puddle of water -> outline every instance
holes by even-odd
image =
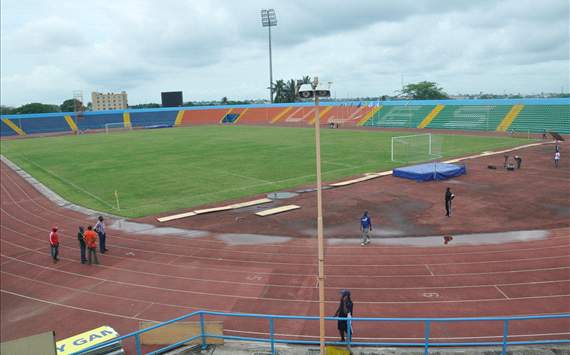
[[[273,236],[268,235],[248,234],[239,234],[230,233],[226,234],[221,234],[215,237],[217,239],[223,241],[230,246],[243,245],[275,244],[285,243],[291,240],[291,237]]]
[[[503,244],[514,242],[523,242],[537,240],[542,240],[548,238],[549,232],[544,230],[534,230],[530,231],[516,231],[493,233],[483,233],[437,236],[415,237],[388,237],[372,238],[372,244],[412,246],[417,247],[454,246]],[[327,239],[328,245],[335,245],[350,244],[355,245],[360,243],[360,238],[343,239],[335,238]]]
[[[188,230],[179,228],[165,227],[157,227],[153,225],[122,220],[117,220],[109,226],[109,228],[122,231],[133,234],[137,234],[154,235],[158,236],[167,235],[188,238],[197,238],[209,236],[209,232],[194,230]]]

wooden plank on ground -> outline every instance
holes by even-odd
[[[165,222],[178,219],[184,218],[192,216],[195,216],[196,214],[193,210],[192,212],[188,212],[174,215],[156,218],[160,222]]]
[[[262,211],[256,213],[256,215],[264,217],[264,216],[273,215],[279,213],[286,212],[292,210],[301,208],[300,206],[296,205],[285,205],[287,206],[283,206],[266,210]]]
[[[274,201],[268,198],[264,198],[262,199],[261,199],[249,201],[234,204],[227,206],[230,207],[233,209],[248,207],[271,202]]]
[[[197,214],[202,214],[215,212],[224,211],[232,209],[232,207],[230,206],[223,206],[219,207],[210,208],[206,209],[196,210],[193,212]]]
[[[140,338],[143,345],[157,345],[172,344],[201,334],[200,322],[176,322],[141,334]],[[223,321],[205,321],[205,333],[213,335],[223,335]],[[224,344],[224,339],[210,337],[206,337],[206,344]],[[140,329],[144,329],[160,323],[156,322],[144,321],[140,323]],[[199,344],[203,340],[199,337],[193,340],[188,344]]]
[[[345,186],[369,180],[383,176],[390,175],[392,174],[392,171],[387,171],[383,172],[374,174],[369,174],[365,176],[355,179],[340,182],[331,184],[330,185],[334,187],[338,187]]]

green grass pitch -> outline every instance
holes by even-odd
[[[73,136],[65,136],[1,141],[2,154],[66,199],[80,205],[126,217],[138,217],[269,192],[277,191],[315,183],[315,161],[314,130],[309,128],[262,127],[243,126],[196,126],[173,129],[149,130]],[[374,130],[336,130],[322,129],[321,133],[323,181],[332,181],[362,173],[388,170],[396,166],[390,159],[390,137],[411,133]],[[443,157],[457,156],[525,144],[527,139],[455,135],[440,135]],[[120,210],[116,206],[115,190],[119,196]]]

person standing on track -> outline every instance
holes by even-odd
[[[445,202],[446,216],[449,217],[451,216],[452,208],[452,200],[453,200],[455,196],[451,191],[449,187],[447,187],[445,195]]]
[[[561,158],[560,152],[558,149],[555,153],[554,158],[555,167],[558,168],[559,166],[560,156]]]
[[[77,236],[80,246],[81,263],[84,264],[87,262],[86,253],[86,244],[84,238],[84,230],[83,226],[79,226],[79,230]]]
[[[372,230],[372,224],[371,219],[368,215],[368,211],[365,211],[363,215],[360,220],[361,237],[362,239],[361,245],[364,246],[370,243],[370,233]]]
[[[93,260],[95,264],[99,264],[99,262],[97,256],[97,233],[93,231],[93,229],[91,225],[87,226],[87,230],[84,234],[84,239],[87,247],[88,253],[88,264],[91,265]]]
[[[104,220],[103,216],[99,216],[96,224],[94,229],[98,236],[100,245],[99,244],[101,254],[105,254],[104,253],[109,250],[106,247],[106,234]]]
[[[353,311],[353,303],[351,299],[349,290],[341,290],[341,298],[339,306],[334,316],[341,318],[351,318]],[[342,342],[344,342],[348,327],[348,320],[338,320],[337,329],[338,327],[340,337]],[[351,328],[349,333],[348,333],[350,341],[352,337],[352,323]]]
[[[52,226],[52,230],[49,235],[49,240],[51,248],[51,255],[54,263],[58,261],[59,261],[58,255],[59,249],[59,237],[57,232],[58,228],[54,226],[53,228]]]

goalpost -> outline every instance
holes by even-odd
[[[106,134],[110,134],[111,132],[124,131],[128,131],[132,130],[132,127],[125,127],[124,123],[106,123],[105,126],[105,132]]]
[[[438,139],[430,133],[425,133],[421,134],[401,136],[392,137],[391,144],[391,160],[395,162],[414,163],[426,161],[430,161],[436,159],[441,158],[441,145]]]

